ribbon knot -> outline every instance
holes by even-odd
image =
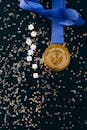
[[[52,9],[44,9],[44,8],[40,3],[39,4],[40,0],[21,0],[20,3],[20,7],[25,10],[31,11],[37,13],[41,15],[47,19],[51,20],[52,22],[52,35],[51,39],[52,43],[57,43],[61,44],[64,43],[64,26],[79,26],[84,24],[84,21],[76,10],[72,9],[66,8],[65,3],[67,1],[63,0],[52,0]]]

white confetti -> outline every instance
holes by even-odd
[[[33,30],[34,28],[33,24],[29,24],[31,25],[28,25],[28,30]]]

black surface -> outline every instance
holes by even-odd
[[[16,129],[25,130],[34,130],[32,129],[39,130],[67,130],[87,130],[87,88],[86,79],[87,81],[86,74],[87,74],[86,69],[87,63],[86,65],[87,45],[87,24],[81,27],[72,27],[74,32],[72,33],[71,27],[65,29],[65,41],[72,55],[71,63],[67,69],[63,71],[58,73],[52,72],[49,75],[48,71],[43,77],[42,73],[45,69],[44,65],[40,66],[37,71],[40,76],[38,79],[34,79],[32,75],[34,72],[31,67],[31,64],[27,66],[26,56],[27,58],[27,50],[30,48],[25,44],[26,37],[30,37],[30,32],[27,28],[29,24],[34,23],[35,29],[37,32],[40,28],[44,27],[45,28],[40,30],[43,32],[43,30],[48,33],[43,36],[41,35],[37,36],[38,37],[37,53],[34,54],[33,61],[37,57],[42,57],[42,54],[47,46],[47,44],[51,38],[51,22],[47,20],[43,21],[44,18],[39,16],[39,15],[22,10],[18,7],[19,2],[16,0],[5,0],[0,2],[0,59],[1,57],[0,65],[1,81],[0,79],[1,85],[0,84],[1,92],[1,114],[0,112],[1,117],[0,121],[1,125],[1,130],[7,130],[11,129],[12,130]],[[73,8],[79,11],[84,19],[87,20],[87,0],[80,0],[80,4],[75,0],[74,0],[72,1],[68,1],[67,7]],[[36,97],[32,95],[36,92],[37,97],[41,101],[44,95],[44,102],[41,102],[40,117],[38,112],[34,112],[38,104],[34,102],[30,103],[28,99]],[[45,0],[44,2],[40,2],[44,5],[45,9],[48,2],[51,9],[51,4],[50,0]],[[24,114],[27,120],[34,120],[29,124],[25,119],[22,121]],[[19,69],[13,65],[18,62],[20,65]],[[20,118],[19,124],[12,124]],[[26,112],[20,112],[23,106]],[[38,124],[34,129],[31,124]],[[20,77],[22,82],[18,83],[18,77]],[[7,115],[6,124],[4,120],[5,115]],[[26,111],[31,108],[32,113]],[[13,107],[10,103],[14,100]],[[76,93],[71,92],[71,90],[75,90]],[[25,96],[27,96],[26,102],[24,100]],[[11,17],[9,13],[14,13]],[[40,43],[45,40],[45,44]],[[54,95],[54,91],[59,94]],[[16,111],[14,111],[15,106],[17,106]],[[21,33],[18,33],[18,30],[21,30]],[[17,102],[17,96],[20,96]],[[8,101],[5,100],[5,97],[7,97]],[[35,19],[32,18],[35,14]],[[19,89],[17,94],[16,89]],[[20,24],[22,20],[22,26]],[[38,52],[39,48],[41,52]],[[8,110],[9,114],[6,114]],[[48,111],[49,115],[46,115]],[[56,112],[59,115],[55,115]],[[12,117],[13,114],[16,117]],[[13,55],[11,58],[10,54]],[[46,30],[49,28],[49,31]],[[15,74],[17,77],[14,77]],[[71,41],[71,37],[73,40]],[[85,34],[85,36],[82,35]],[[12,23],[17,23],[15,24]]]

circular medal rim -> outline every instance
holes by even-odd
[[[68,67],[69,63],[70,65],[71,56],[69,51],[65,46],[58,44],[52,44],[46,48],[43,54],[43,57],[44,65],[48,68],[52,69],[54,71],[61,71]],[[55,49],[55,47],[63,49],[63,50],[66,54],[66,55],[68,58],[67,64],[63,67],[61,68],[56,67],[52,67],[45,63],[47,62],[44,61],[48,61],[47,60],[45,56],[47,53],[47,51],[51,49],[52,48],[54,47]]]

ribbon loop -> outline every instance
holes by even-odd
[[[64,26],[69,26],[73,25],[75,26],[79,26],[84,24],[84,20],[81,17],[76,10],[72,9],[66,9],[65,6],[65,0],[53,0],[52,3],[52,9],[44,9],[44,7],[38,2],[41,0],[21,0],[20,3],[20,7],[25,10],[31,11],[39,14],[48,19],[52,21],[52,39],[51,37],[52,43],[58,43],[62,44],[64,41],[64,33],[63,29],[64,31]]]

